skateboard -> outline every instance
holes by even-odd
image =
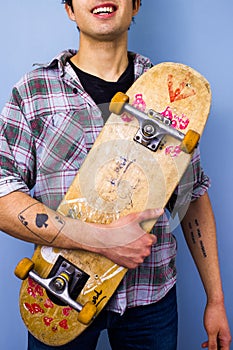
[[[113,98],[110,104],[110,116],[81,167],[72,184],[57,210],[60,214],[88,222],[107,224],[124,215],[134,212],[139,212],[148,208],[164,208],[187,168],[204,129],[209,113],[211,101],[211,93],[208,81],[192,68],[179,63],[165,62],[153,67],[136,80],[126,94],[119,92]],[[81,250],[74,251],[43,246],[37,246],[32,259],[25,258],[20,261],[15,270],[16,276],[23,280],[19,300],[21,316],[28,330],[38,339],[47,345],[58,346],[70,342],[87,328],[106,305],[128,270],[100,255]],[[150,232],[155,223],[155,219],[143,223],[143,230]]]

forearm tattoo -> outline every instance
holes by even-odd
[[[207,256],[207,255],[203,240],[202,239],[202,234],[201,229],[199,223],[197,219],[195,219],[194,222],[189,222],[188,226],[192,243],[195,244],[199,245],[200,248],[203,256],[205,259]]]
[[[50,211],[46,211],[46,207],[40,203],[35,203],[19,213],[18,218],[21,223],[34,235],[38,237],[47,243],[51,244],[58,236],[62,230],[65,225],[64,219],[57,213]]]

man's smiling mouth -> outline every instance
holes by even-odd
[[[103,6],[97,7],[92,10],[92,13],[96,15],[102,15],[111,14],[116,11],[116,7],[111,5],[112,6]]]

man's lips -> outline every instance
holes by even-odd
[[[117,9],[118,8],[114,5],[110,3],[105,3],[107,4],[104,4],[94,7],[91,12],[95,15],[110,15],[116,11]]]

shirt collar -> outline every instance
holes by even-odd
[[[77,51],[73,49],[71,49],[63,51],[54,57],[50,62],[46,63],[34,63],[33,66],[38,66],[44,68],[58,68],[59,70],[60,76],[63,76],[65,72],[65,67],[67,60],[77,53]]]
[[[57,55],[48,63],[43,64],[35,63],[34,66],[38,66],[46,68],[58,68],[60,75],[60,76],[64,76],[65,72],[65,68],[67,60],[77,53],[77,51],[73,49],[69,49],[64,51],[63,51]],[[135,78],[138,78],[144,71],[152,67],[151,61],[148,58],[143,56],[139,54],[136,54],[132,52],[129,52],[129,55],[133,55],[134,60],[135,72]]]

